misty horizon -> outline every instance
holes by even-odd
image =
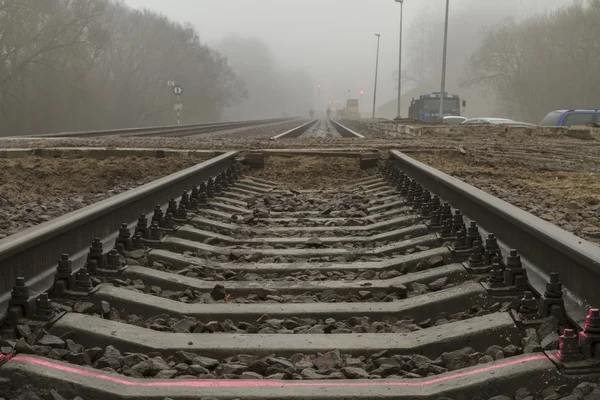
[[[394,119],[397,115],[400,4],[393,0],[310,0],[300,3],[287,0],[201,0],[83,0],[60,2],[27,1],[6,3],[0,34],[3,40],[0,55],[0,130],[6,135],[277,118],[282,117],[308,117],[311,107],[323,118],[326,107],[345,108],[347,98],[358,99],[361,114],[353,107],[353,116],[372,117],[377,34],[381,34],[376,117]],[[465,117],[503,117],[538,123],[552,109],[598,107],[594,78],[596,66],[596,22],[600,17],[600,0],[504,0],[452,0],[449,14],[446,89],[468,103],[458,112]],[[440,90],[446,1],[440,0],[404,0],[401,87],[403,95],[400,116],[408,117],[411,99]],[[184,89],[180,99],[173,95],[173,81]]]
[[[244,62],[222,47],[223,40],[233,36],[243,40],[258,40],[265,45],[278,69],[306,71],[311,81],[312,99],[311,105],[290,106],[299,95],[290,95],[282,102],[288,105],[289,111],[301,112],[308,106],[317,107],[317,85],[321,84],[321,109],[325,109],[330,101],[345,102],[350,90],[350,98],[360,98],[360,90],[364,90],[361,111],[369,114],[372,107],[377,40],[374,33],[381,33],[377,106],[381,106],[397,98],[400,5],[394,1],[350,0],[342,2],[335,0],[311,0],[300,3],[287,1],[249,0],[233,0],[226,2],[214,0],[203,0],[200,4],[192,0],[174,0],[167,3],[160,0],[125,0],[132,7],[160,12],[177,21],[192,23],[199,33],[201,41],[236,61],[231,63],[235,71]],[[448,75],[452,75],[451,65],[458,63],[452,58],[454,51],[460,44],[450,39],[459,37],[462,29],[477,33],[488,22],[498,22],[507,17],[522,19],[572,2],[568,0],[535,0],[525,3],[515,0],[508,0],[500,8],[496,2],[481,0],[452,0],[450,6]],[[410,1],[405,0],[403,22],[403,73],[410,65],[412,35],[422,24],[421,20],[426,12],[429,24],[444,27],[445,2],[441,0]],[[473,18],[471,26],[463,27],[453,24],[461,14],[475,8],[481,15],[489,8],[488,15],[482,15],[481,19]],[[458,80],[447,76],[447,91],[460,92]],[[441,56],[431,67],[438,70],[437,88],[441,80]],[[403,94],[408,92],[411,84],[403,79]],[[272,110],[266,110],[259,117],[265,116]],[[440,43],[444,37],[440,31]],[[403,110],[409,106],[403,103]],[[253,94],[249,92],[249,102]]]

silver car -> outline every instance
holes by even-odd
[[[467,119],[467,118],[460,116],[445,116],[443,119],[443,123],[449,125],[458,125],[463,123],[468,120]]]
[[[505,124],[510,123],[515,121],[509,119],[499,118],[474,118],[466,120],[462,123],[465,124]]]
[[[465,121],[461,124],[484,124],[503,125],[507,125],[523,127],[536,127],[536,125],[524,122],[520,122],[509,119],[501,118],[473,118]]]

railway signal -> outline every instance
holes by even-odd
[[[176,102],[174,106],[174,110],[176,111],[177,115],[177,125],[180,125],[180,113],[183,109],[183,105],[180,102],[180,97],[183,93],[183,87],[179,85],[175,85],[175,81],[170,81],[168,82],[169,86],[173,86],[173,93],[176,97]]]

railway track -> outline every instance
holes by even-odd
[[[98,398],[337,399],[490,398],[501,395],[510,398],[559,398],[599,367],[595,357],[600,320],[597,310],[587,311],[595,302],[594,284],[600,258],[597,247],[393,150],[372,176],[336,190],[302,191],[241,173],[235,159],[241,155],[231,151],[197,166],[1,241],[3,309],[8,310],[3,328],[0,376],[13,393],[28,383],[54,389],[66,397]],[[369,155],[360,158],[364,167],[374,166],[378,160]],[[260,158],[247,156],[245,162],[262,165]]]
[[[316,138],[339,137],[348,138],[363,139],[364,136],[333,120],[312,120],[299,127],[272,137],[271,140],[297,138],[309,138],[307,137]]]
[[[26,137],[58,138],[73,137],[99,137],[112,136],[135,137],[183,137],[229,130],[235,129],[287,122],[295,120],[295,118],[280,118],[272,119],[215,123],[211,123],[180,125],[151,127],[124,129],[72,132],[25,136]]]

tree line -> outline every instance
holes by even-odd
[[[555,109],[588,108],[600,108],[600,76],[597,69],[600,63],[600,0],[590,0],[583,2],[575,2],[570,5],[542,15],[537,15],[520,22],[509,20],[484,30],[482,41],[478,49],[469,57],[462,82],[464,86],[481,86],[492,94],[498,106],[506,116],[539,123],[548,112]]]
[[[117,128],[139,126],[174,124],[174,96],[167,82],[174,81],[183,85],[184,123],[220,120],[226,109],[244,100],[247,95],[244,83],[235,73],[224,56],[201,43],[196,30],[190,25],[173,22],[164,16],[147,10],[135,10],[120,2],[109,0],[0,0],[0,136],[51,132]]]
[[[285,116],[304,116],[308,114],[309,108],[313,101],[313,90],[315,86],[309,74],[301,68],[291,68],[283,66],[264,42],[256,38],[230,34],[215,46],[223,53],[227,55],[228,61],[245,84],[249,95],[245,100],[229,108],[225,114],[229,119],[240,120],[258,119]]]

